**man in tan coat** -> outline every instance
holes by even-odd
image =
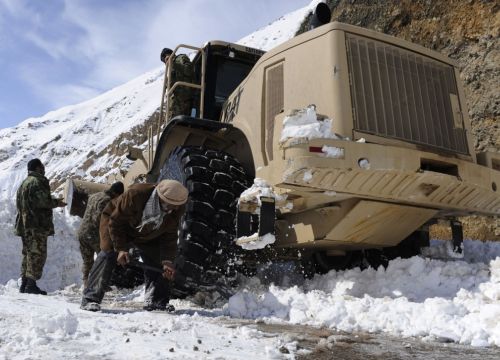
[[[134,247],[138,248],[144,264],[155,267],[160,268],[165,260],[173,260],[176,249],[178,224],[183,211],[183,205],[187,202],[188,191],[182,184],[174,180],[163,180],[157,184],[134,184],[122,195],[108,203],[102,214],[100,227],[101,249],[90,272],[87,286],[84,290],[81,307],[86,310],[98,311],[111,277],[113,268],[117,262],[121,265],[126,265],[129,261],[129,250]],[[145,310],[161,310],[174,311],[173,306],[168,304],[170,291],[167,279],[172,276],[172,269],[168,269],[163,275],[157,272],[144,270],[145,284]]]

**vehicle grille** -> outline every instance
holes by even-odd
[[[379,41],[347,33],[346,38],[355,130],[380,136],[393,138],[442,150],[465,154],[469,153],[458,96],[454,71],[452,66],[413,52]]]

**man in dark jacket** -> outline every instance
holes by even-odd
[[[94,253],[100,253],[100,247],[99,228],[101,215],[105,207],[109,202],[111,200],[121,195],[124,191],[124,186],[122,182],[115,182],[108,190],[95,193],[89,196],[83,219],[78,231],[78,237],[83,263],[82,269],[84,286],[86,285],[89,273],[94,261]]]
[[[33,159],[28,162],[28,176],[17,190],[16,199],[17,215],[15,229],[15,234],[22,238],[22,257],[21,276],[22,282],[20,288],[21,293],[39,294],[46,295],[46,292],[38,288],[36,281],[41,278],[47,254],[47,237],[54,234],[53,216],[52,212],[54,207],[62,207],[66,205],[63,201],[52,197],[48,180],[45,176],[45,167],[39,159]]]
[[[175,255],[179,220],[183,211],[183,205],[187,202],[188,191],[182,184],[174,180],[163,180],[157,184],[134,184],[127,191],[117,198],[109,202],[102,214],[100,227],[101,249],[90,272],[87,286],[84,290],[82,301],[82,309],[93,311],[98,311],[114,267],[117,261],[120,265],[125,265],[130,261],[129,248],[138,247],[143,263],[152,267],[161,268],[164,260],[173,260]],[[173,306],[168,304],[170,292],[168,280],[172,275],[172,270],[167,267],[164,274],[149,270],[144,270],[145,284],[145,310],[161,310],[174,311]]]

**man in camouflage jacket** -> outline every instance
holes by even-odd
[[[44,166],[39,159],[33,159],[28,162],[28,176],[23,182],[17,191],[16,198],[17,214],[15,228],[15,233],[22,238],[22,257],[21,276],[22,280],[20,292],[45,295],[46,292],[38,288],[36,281],[41,278],[47,254],[47,237],[54,234],[54,230],[52,209],[58,207],[62,207],[66,205],[62,200],[53,198],[50,191],[49,181],[45,176],[45,170]]]
[[[168,120],[178,115],[185,115],[190,116],[193,105],[194,91],[193,89],[185,86],[178,86],[168,100],[169,104],[169,110],[167,116]],[[193,66],[188,56],[184,54],[179,54],[174,57],[172,63],[172,69],[171,74],[172,78],[170,83],[172,87],[177,82],[181,82],[193,83]],[[161,54],[161,61],[168,65],[168,61],[173,51],[167,48],[164,48]]]
[[[82,222],[78,231],[78,237],[83,263],[82,269],[84,286],[86,286],[88,276],[94,262],[94,253],[100,253],[100,248],[99,227],[101,215],[104,209],[109,202],[111,200],[122,194],[124,191],[124,186],[122,182],[116,182],[107,190],[93,194],[89,196]]]

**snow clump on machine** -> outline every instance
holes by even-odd
[[[251,206],[254,214],[260,214],[261,197],[270,197],[275,199],[275,203],[277,207],[284,206],[290,209],[290,205],[286,203],[286,196],[275,193],[273,189],[264,179],[256,178],[253,185],[242,193],[238,201],[238,206],[243,203]],[[236,244],[246,250],[252,250],[261,249],[270,244],[273,244],[276,240],[274,235],[270,234],[266,234],[260,237],[256,233],[249,236],[243,236],[235,240]]]
[[[303,138],[308,140],[316,138],[337,139],[343,139],[332,131],[332,120],[328,118],[322,119],[318,119],[314,105],[310,105],[304,109],[294,110],[287,116],[283,120],[283,128],[281,133],[280,142],[283,143],[290,139],[299,139]]]

